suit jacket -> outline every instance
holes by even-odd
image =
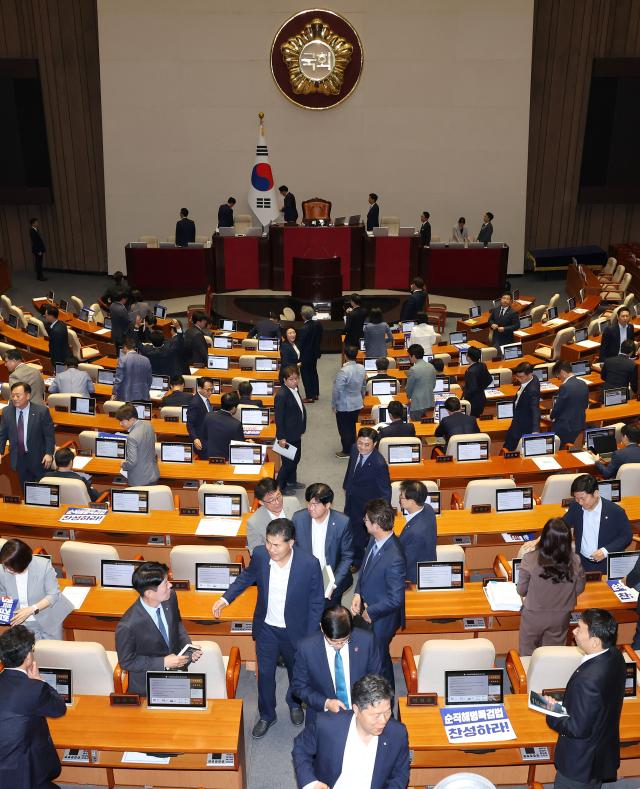
[[[431,239],[431,226],[429,221],[425,221],[427,222],[422,223],[420,229],[420,240],[421,246],[429,246]]]
[[[377,203],[373,203],[368,210],[366,222],[366,227],[367,231],[371,231],[375,228],[379,227],[379,206]]]
[[[60,696],[46,682],[32,679],[21,671],[6,669],[0,675],[0,697],[2,701],[0,708],[0,786],[15,789],[33,789],[55,779],[62,770],[50,733],[46,718],[59,718],[66,714],[66,705]]]
[[[383,321],[377,324],[371,323],[364,323],[363,332],[365,343],[365,355],[369,358],[378,358],[387,356],[387,349],[393,346],[393,336],[387,323]]]
[[[233,209],[228,203],[224,203],[219,206],[218,213],[218,227],[234,227],[234,216]]]
[[[628,587],[637,589],[640,588],[640,556],[633,569],[628,575],[626,579],[626,584]],[[640,597],[637,603],[637,610],[640,611]]]
[[[66,598],[61,595],[56,575],[49,559],[43,556],[34,555],[28,569],[27,596],[28,604],[33,605],[46,597],[51,605],[35,616],[35,620],[44,633],[46,638],[53,639],[62,639],[62,622],[72,609]],[[4,567],[0,565],[0,594],[17,599],[18,594],[15,576],[7,571]],[[25,622],[25,627],[29,627],[31,623]]]
[[[184,354],[188,364],[203,368],[207,368],[208,352],[208,346],[203,332],[197,327],[193,325],[188,328],[184,334]]]
[[[598,543],[598,547],[604,547],[608,552],[617,551],[624,551],[631,541],[632,535],[631,525],[624,509],[617,504],[601,498],[602,505]],[[573,530],[575,538],[575,552],[580,555],[583,523],[583,508],[573,500],[563,518]]]
[[[137,347],[138,352],[150,360],[152,373],[156,375],[165,375],[171,377],[181,374],[183,369],[182,358],[184,354],[184,336],[181,334],[177,334],[163,343],[160,347],[140,343]]]
[[[126,444],[126,457],[121,469],[127,472],[128,487],[155,485],[160,477],[155,446],[156,437],[155,433],[149,421],[136,420],[129,432]]]
[[[638,387],[638,370],[635,361],[627,356],[619,355],[606,358],[601,369],[601,376],[604,382],[604,388],[630,387],[634,393],[637,393]]]
[[[359,457],[357,447],[355,444],[351,450],[349,461],[343,484],[343,488],[345,492],[345,513],[349,518],[353,528],[364,522],[364,510],[368,501],[377,498],[382,498],[391,501],[391,486],[388,466],[385,460],[378,450],[374,449],[364,463],[355,471],[355,465]]]
[[[195,223],[187,217],[186,217],[176,221],[175,236],[175,240],[176,246],[185,247],[190,243],[195,242],[196,232]]]
[[[146,671],[162,671],[164,667],[164,658],[170,654],[177,654],[187,644],[191,644],[191,639],[183,625],[175,592],[173,590],[169,599],[161,605],[166,618],[169,641],[168,647],[158,627],[142,605],[139,598],[124,614],[116,626],[115,637],[118,660],[122,668],[129,672],[129,692],[146,696]]]
[[[472,434],[481,432],[475,417],[470,415],[466,415],[461,411],[457,411],[442,419],[438,425],[435,432],[435,436],[445,439],[445,450],[448,445],[449,440],[453,435]]]
[[[44,395],[45,391],[44,382],[40,369],[31,364],[22,362],[15,369],[9,376],[9,386],[19,382],[28,383],[31,387],[31,402],[44,406]]]
[[[436,551],[437,531],[436,518],[432,507],[427,503],[420,512],[416,513],[406,524],[398,538],[406,559],[406,579],[413,583],[417,583],[417,562],[437,560]]]
[[[54,370],[56,363],[64,364],[67,358],[71,355],[69,346],[68,331],[66,324],[59,320],[57,320],[47,327],[47,331],[49,340],[49,352]]]
[[[318,781],[332,788],[341,774],[343,757],[353,713],[349,711],[342,711],[336,714],[329,714],[318,716],[313,724],[306,726],[302,733],[295,738],[292,754],[297,783],[300,788]],[[410,766],[409,750],[407,730],[403,724],[391,717],[379,738],[378,743],[371,785],[371,789],[406,789],[409,782]]]
[[[189,405],[193,399],[193,395],[188,392],[176,390],[176,391],[171,392],[163,398],[160,404],[160,407],[169,406],[177,407]]]
[[[415,320],[418,313],[424,310],[426,299],[426,294],[424,290],[417,289],[411,292],[403,304],[401,309],[400,320],[403,321]]]
[[[129,331],[130,322],[129,313],[127,307],[118,301],[111,303],[110,310],[110,314],[112,322],[112,330],[111,328],[112,341],[117,345],[122,345],[126,336]]]
[[[116,367],[113,389],[113,399],[125,402],[136,400],[148,400],[150,395],[150,389],[152,381],[152,368],[149,359],[139,353],[129,352],[121,354]]]
[[[252,553],[258,545],[265,545],[266,533],[266,528],[272,519],[270,514],[265,506],[260,505],[247,521],[247,547],[249,552]],[[284,495],[283,498],[283,507],[284,517],[292,521],[295,513],[298,511],[300,505],[296,497]]]
[[[410,368],[407,374],[405,389],[407,395],[410,399],[410,410],[412,411],[433,408],[435,403],[434,391],[436,383],[436,372],[434,367],[429,363],[422,360],[417,360],[415,364]]]
[[[254,406],[259,408],[263,408],[263,400],[256,398],[252,397],[239,397],[239,405],[245,405]]]
[[[491,310],[488,321],[489,325],[496,324],[500,327],[505,327],[503,332],[494,331],[492,335],[492,344],[496,347],[514,342],[514,331],[519,329],[520,321],[518,313],[510,307],[507,307],[505,313],[501,314],[502,307],[499,305]]]
[[[615,780],[620,760],[619,724],[623,703],[625,683],[625,663],[622,655],[615,646],[581,664],[569,679],[564,695],[563,703],[570,715],[558,718],[547,716],[547,725],[560,735],[555,750],[554,761],[557,771],[577,782],[586,783],[597,780]]]
[[[202,442],[202,449],[199,453],[200,458],[209,458],[207,445],[208,433],[205,427],[205,418],[209,412],[200,394],[197,393],[191,397],[190,401],[187,405],[187,431],[192,442],[198,439]]]
[[[280,381],[282,386],[283,371],[288,366],[297,366],[300,360],[300,355],[298,344],[294,345],[287,341],[283,341],[280,346]],[[298,352],[296,352],[296,348],[298,348]]]
[[[327,526],[324,555],[326,564],[330,565],[334,573],[336,590],[340,595],[353,584],[350,569],[353,559],[352,533],[348,517],[342,513],[331,509]],[[292,519],[295,527],[295,537],[297,547],[313,556],[312,539],[312,522],[311,517],[307,509],[303,509],[296,512]]]
[[[491,222],[482,225],[477,237],[478,242],[487,243],[491,242],[493,231],[493,227]]]
[[[614,325],[608,325],[604,330],[602,334],[600,348],[599,361],[603,362],[611,357],[617,357],[620,351],[620,344],[621,346],[619,325],[617,320]],[[632,325],[626,326],[626,340],[634,340],[634,329]]]
[[[551,412],[551,419],[555,433],[560,437],[561,445],[569,442],[573,443],[586,424],[586,413],[589,403],[589,386],[583,381],[574,375],[566,380],[560,387],[556,400]]]
[[[481,415],[486,404],[485,389],[489,387],[492,382],[492,377],[485,363],[483,362],[475,362],[469,366],[465,372],[462,398],[468,400],[471,406],[471,414],[476,417]]]
[[[322,322],[314,319],[309,319],[302,325],[298,331],[297,340],[297,345],[300,351],[300,360],[303,365],[308,365],[313,366],[317,360],[321,357],[321,344],[323,332]]]
[[[296,222],[298,218],[298,214],[295,197],[290,191],[284,196],[283,205],[283,216],[285,222]]]
[[[611,457],[611,461],[607,464],[600,462],[596,462],[595,466],[598,472],[602,475],[604,479],[608,479],[615,478],[620,467],[628,463],[640,463],[640,446],[637,444],[631,444],[621,449],[616,450]]]
[[[517,400],[514,407],[514,415],[510,426],[505,437],[505,446],[510,450],[514,450],[523,435],[539,431],[540,425],[540,383],[537,377],[533,376],[532,380],[527,384],[524,390]]]
[[[375,556],[371,555],[375,540],[371,538],[367,547],[355,591],[367,605],[367,612],[372,621],[374,635],[380,640],[387,640],[393,637],[399,627],[404,627],[405,619],[405,581],[407,574],[405,555],[397,537],[392,533]]]
[[[415,426],[411,423],[407,423],[400,420],[392,422],[385,427],[379,430],[379,438],[404,437],[416,437]]]
[[[345,329],[345,337],[344,344],[359,347],[360,340],[363,336],[363,329],[367,314],[367,310],[361,306],[357,306],[346,314]]]
[[[291,692],[307,704],[306,727],[313,723],[318,715],[322,716],[327,699],[337,699],[325,648],[325,641],[323,632],[319,631],[299,642],[296,653]],[[372,633],[355,627],[352,631],[349,643],[349,677],[345,677],[349,690],[359,679],[368,674],[379,674],[381,670],[381,660],[379,651]],[[330,718],[334,713],[326,713]]]
[[[276,427],[276,434],[277,440],[286,439],[288,442],[298,446],[302,436],[306,430],[306,410],[303,403],[302,412],[294,395],[289,387],[283,385],[279,390],[274,399],[274,415]]]
[[[46,247],[42,238],[39,231],[32,227],[31,227],[29,231],[30,238],[31,242],[32,253],[40,255],[46,252]]]
[[[227,461],[229,457],[229,448],[231,440],[241,441],[245,441],[242,425],[239,420],[228,412],[221,409],[210,413],[205,417],[204,430],[207,436],[207,450],[210,457],[224,457]]]
[[[72,471],[62,471],[56,470],[54,471],[48,471],[46,475],[48,477],[55,477],[78,480],[82,481],[85,485],[91,501],[96,501],[99,497],[99,492],[91,486],[89,475],[85,475]]]
[[[280,340],[281,339],[282,331],[279,323],[268,318],[264,318],[257,321],[247,334],[247,338],[272,338]]]
[[[34,472],[39,472],[41,477],[44,472],[41,462],[45,453],[53,456],[55,449],[55,431],[49,410],[46,406],[32,403],[30,405],[26,437],[29,465]],[[4,453],[7,439],[10,445],[10,460],[12,469],[16,471],[18,459],[18,442],[16,410],[13,403],[9,403],[2,412],[0,420],[0,455]]]
[[[366,370],[362,364],[351,361],[347,361],[338,372],[334,381],[332,392],[332,406],[336,411],[347,412],[359,410],[363,407],[363,398],[366,391]]]
[[[294,547],[292,561],[286,595],[284,614],[287,634],[294,647],[301,640],[317,631],[324,606],[322,575],[317,559]],[[258,595],[253,620],[252,635],[255,641],[259,636],[267,614],[270,571],[270,559],[265,546],[257,546],[253,552],[248,566],[236,579],[223,596],[227,602],[231,603],[247,588],[253,585],[257,585]]]
[[[85,397],[89,397],[94,394],[95,388],[93,381],[87,372],[70,366],[70,368],[57,375],[49,388],[49,394],[62,393],[69,393],[78,394]]]

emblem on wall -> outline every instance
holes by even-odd
[[[271,49],[271,67],[274,80],[283,94],[292,102],[307,109],[325,109],[335,106],[345,100],[354,90],[360,77],[363,61],[362,45],[356,31],[348,21],[334,12],[317,9],[300,12],[285,22],[274,38]]]

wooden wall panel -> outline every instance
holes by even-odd
[[[0,57],[27,57],[39,60],[52,177],[53,205],[0,206],[0,256],[8,260],[14,270],[32,269],[32,259],[28,234],[28,218],[39,215],[42,235],[47,246],[46,265],[53,268],[83,271],[106,271],[106,239],[97,14],[96,0],[0,0]]]
[[[640,204],[581,204],[577,201],[585,121],[588,103],[592,63],[595,57],[640,56],[640,0],[536,0],[534,16],[526,229],[526,245],[527,249],[594,243],[607,248],[610,242],[640,240]]]

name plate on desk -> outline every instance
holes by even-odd
[[[195,516],[199,515],[199,507],[180,507],[179,514],[183,516]]]
[[[434,417],[424,417],[420,420],[422,424],[434,424],[435,422]]]
[[[437,706],[438,702],[437,693],[418,693],[416,694],[407,694],[407,706]]]
[[[493,420],[494,417],[491,415],[487,414],[487,415],[484,414],[479,416],[479,421],[489,421]]]
[[[173,588],[180,591],[190,591],[190,581],[187,579],[172,579],[171,582]]]
[[[252,633],[252,621],[232,621],[230,629],[232,633]]]
[[[139,694],[127,693],[111,693],[109,698],[111,706],[140,706],[141,701]]]
[[[179,417],[175,416],[166,416],[165,418],[164,416],[164,421],[169,422],[176,423],[180,421]]]
[[[491,504],[474,504],[471,508],[471,514],[491,513]]]
[[[440,456],[436,457],[436,463],[442,463],[453,462],[453,456],[449,455],[442,455],[444,456]]]
[[[96,580],[95,576],[89,575],[73,575],[72,579],[74,586],[91,587],[96,587]]]
[[[503,456],[506,459],[512,459],[519,458],[521,454],[517,451],[506,451]]]
[[[209,461],[210,464],[214,464],[223,465],[227,463],[227,459],[220,457],[211,457],[210,456]]]
[[[472,539],[470,535],[455,535],[452,540],[453,544],[458,545],[472,545]]]
[[[374,423],[374,419],[364,418],[360,420],[360,423],[363,425],[373,425]]]
[[[463,625],[465,630],[482,630],[486,629],[486,622],[484,617],[463,617]]]
[[[20,504],[21,502],[21,498],[20,496],[10,495],[4,495],[3,498],[5,504]]]
[[[207,766],[212,767],[220,767],[233,768],[235,765],[234,753],[209,753],[207,756]]]

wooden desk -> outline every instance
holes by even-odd
[[[492,298],[503,289],[507,275],[509,249],[507,245],[499,247],[463,248],[437,247],[425,247],[421,249],[420,270],[426,285],[427,292],[442,295],[473,299],[478,298]]]
[[[212,248],[133,248],[128,244],[125,249],[128,282],[131,288],[140,290],[148,298],[154,299],[173,298],[180,296],[198,295],[205,292],[208,283],[214,282],[214,257]]]
[[[152,785],[156,787],[214,787],[222,789],[241,789],[246,786],[246,775],[243,721],[243,702],[239,699],[210,700],[207,709],[201,711],[149,710],[144,702],[140,707],[111,707],[107,697],[79,696],[64,717],[48,720],[52,738],[62,760],[64,748],[96,749],[99,754],[97,764],[83,765],[64,763],[60,781],[66,783],[139,786]],[[124,751],[174,753],[168,765],[122,764]],[[234,753],[234,768],[206,767],[207,753]]]
[[[181,481],[200,480],[207,482],[223,481],[232,484],[245,485],[254,485],[264,477],[275,477],[273,462],[264,463],[257,474],[234,474],[231,464],[212,464],[207,461],[196,460],[189,464],[159,462],[160,479]],[[92,475],[115,476],[120,473],[121,461],[93,457],[83,469],[84,472]]]
[[[478,318],[458,319],[456,326],[456,331],[463,331],[484,330],[489,329],[489,335],[491,331],[489,325],[490,312],[487,310],[479,315]],[[531,295],[522,295],[521,298],[512,302],[512,308],[520,315],[529,310],[534,305],[536,298]]]

